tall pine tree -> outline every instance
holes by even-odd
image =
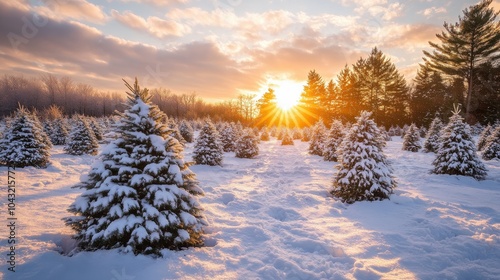
[[[435,49],[432,53],[424,51],[425,56],[431,67],[437,70],[442,71],[448,75],[467,81],[466,110],[466,119],[470,122],[473,111],[471,105],[473,99],[478,99],[473,94],[475,76],[479,68],[486,63],[496,64],[500,59],[500,22],[496,20],[498,14],[491,6],[492,0],[482,0],[481,2],[463,10],[463,16],[459,17],[459,21],[456,24],[444,23],[445,30],[440,34],[436,35],[440,43],[429,42],[430,46]]]

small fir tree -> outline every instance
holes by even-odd
[[[285,130],[283,134],[283,136],[282,140],[281,145],[294,145],[294,142],[288,131],[289,130]]]
[[[344,202],[351,203],[358,201],[366,200],[370,201],[388,199],[396,186],[396,182],[391,175],[392,171],[382,150],[383,144],[378,136],[379,130],[374,121],[370,119],[371,113],[366,112],[362,112],[355,123],[344,138],[339,149],[339,163],[337,166],[338,171],[334,178],[333,185],[332,195],[339,198]]]
[[[406,151],[417,152],[418,152],[421,147],[422,147],[420,143],[420,132],[418,128],[415,124],[411,124],[405,134],[402,146],[402,150]]]
[[[439,148],[439,140],[442,128],[443,128],[443,124],[440,118],[436,117],[431,123],[428,131],[427,132],[423,147],[424,152],[436,152]]]
[[[98,151],[98,142],[87,120],[84,116],[78,115],[73,116],[73,127],[70,134],[66,145],[64,148],[65,152],[72,155],[81,155],[85,154],[96,155]]]
[[[332,123],[327,140],[325,144],[325,148],[323,152],[323,157],[325,161],[335,161],[335,163],[338,159],[337,150],[339,147],[345,135],[344,128],[342,124],[339,120],[334,120]]]
[[[193,159],[196,164],[200,164],[213,166],[217,165],[222,166],[223,154],[223,149],[220,140],[219,134],[213,124],[210,120],[206,120],[204,125],[200,132],[195,145],[193,155]]]
[[[192,143],[194,140],[194,131],[192,127],[188,121],[184,120],[182,120],[179,126],[179,131],[184,140],[188,143]]]
[[[322,120],[320,119],[314,126],[312,130],[310,143],[309,148],[309,152],[310,154],[315,155],[322,156],[325,145],[326,139],[327,137],[326,128]]]
[[[258,155],[259,151],[258,144],[258,140],[254,134],[249,130],[244,130],[242,136],[237,140],[235,150],[236,157],[241,158],[253,158]]]
[[[66,123],[64,118],[57,118],[52,121],[52,125],[53,131],[52,129],[52,134],[50,134],[50,138],[54,146],[55,145],[65,145],[69,134]]]
[[[268,130],[265,128],[264,128],[260,136],[260,140],[263,141],[268,141],[270,140],[270,136]]]
[[[91,118],[87,118],[89,125],[91,129],[95,136],[96,140],[100,141],[103,140],[103,132],[102,128],[95,118],[89,117]]]
[[[133,87],[125,82],[129,90],[125,113],[120,113],[120,118],[116,130],[120,136],[104,148],[100,156],[101,160],[95,163],[85,180],[75,186],[85,190],[68,209],[74,216],[65,219],[67,224],[75,230],[79,248],[89,251],[118,248],[123,251],[138,254],[146,254],[161,255],[161,250],[166,249],[176,250],[188,247],[202,245],[202,227],[205,223],[202,214],[202,210],[196,197],[203,194],[195,175],[189,168],[182,155],[183,147],[171,134],[171,129],[161,121],[164,115],[152,101],[147,89],[140,89],[136,79]]]
[[[311,139],[311,129],[308,127],[304,127],[302,131],[302,135],[301,142],[309,142]]]
[[[488,138],[485,144],[483,151],[482,158],[485,160],[490,160],[495,159],[500,160],[500,126],[497,126]]]
[[[434,168],[431,173],[439,174],[460,175],[473,177],[478,180],[484,179],[487,173],[484,164],[481,162],[476,153],[476,149],[469,130],[469,126],[464,122],[462,117],[459,114],[460,110],[456,107],[447,125],[443,130],[440,140],[440,146],[435,159],[433,162]]]
[[[171,130],[171,136],[178,140],[181,145],[185,145],[186,142],[180,132],[179,128],[175,119],[168,119],[167,124],[168,122],[168,125]]]
[[[495,128],[490,125],[487,125],[482,131],[479,136],[477,143],[477,149],[478,151],[482,151],[484,149],[485,145],[487,142],[487,140],[492,133],[494,129]]]
[[[302,139],[302,133],[300,129],[300,128],[295,127],[292,131],[292,137],[295,141],[296,140]]]
[[[285,128],[281,128],[280,130],[279,128],[279,131],[277,135],[277,140],[283,140],[284,134],[286,131],[286,129]]]
[[[36,117],[22,106],[20,106],[3,134],[3,138],[0,142],[0,163],[10,166],[22,168],[28,166],[43,168],[47,166],[49,162],[50,152],[51,147],[50,142],[39,121]]]
[[[221,127],[220,138],[222,146],[224,152],[233,152],[235,148],[235,144],[237,139],[237,134],[234,130],[234,126],[230,124],[227,123],[226,122],[222,128]]]

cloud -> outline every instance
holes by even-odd
[[[228,9],[215,9],[211,11],[203,10],[197,7],[182,9],[177,8],[170,11],[164,16],[177,22],[182,22],[192,27],[198,26],[217,27],[225,28],[229,29],[241,38],[252,40],[258,40],[268,35],[275,35],[280,33],[294,22],[294,16],[291,12],[280,10],[274,10],[261,13],[246,13],[241,16],[236,15],[234,12]]]
[[[404,25],[396,24],[392,24],[384,27],[380,32],[380,37],[384,39],[380,41],[382,42],[381,47],[390,48],[405,48],[407,49],[422,48],[429,47],[428,42],[436,40],[435,34],[440,33],[441,31],[441,27],[429,24],[416,24],[410,25],[408,24]]]
[[[34,9],[37,13],[54,18],[60,19],[71,18],[79,20],[84,20],[90,22],[103,24],[107,19],[107,17],[100,6],[90,3],[85,0],[74,0],[68,1],[64,0],[43,0],[43,5],[38,6]]]
[[[0,4],[0,34],[11,34],[12,40],[1,40],[0,74],[40,74],[46,71],[56,75],[68,76],[79,82],[86,82],[99,89],[122,91],[121,78],[132,79],[137,76],[144,87],[163,87],[179,93],[196,91],[201,97],[222,99],[237,95],[236,88],[254,90],[258,87],[253,78],[243,72],[246,65],[240,65],[219,51],[213,44],[205,42],[195,42],[183,45],[171,50],[164,50],[143,44],[126,41],[115,37],[106,36],[96,29],[73,22],[63,22],[47,19],[43,25],[37,26],[35,31],[27,35],[23,34],[24,18],[32,22],[33,17],[29,12]]]
[[[127,3],[129,2],[133,2],[145,4],[148,4],[156,6],[171,6],[173,5],[186,3],[190,0],[121,0],[119,1]]]
[[[418,14],[421,14],[427,17],[429,17],[436,14],[441,14],[446,13],[446,8],[442,7],[431,7],[424,10],[418,12]]]
[[[160,38],[164,38],[170,36],[175,36],[180,37],[187,34],[191,33],[191,27],[184,25],[172,20],[163,19],[153,16],[151,16],[145,19],[129,11],[121,13],[115,10],[111,10],[111,16],[118,21],[124,25],[137,30],[141,31],[145,31],[156,37]]]
[[[341,0],[341,3],[345,6],[353,6],[357,7],[353,10],[357,13],[361,15],[368,15],[375,18],[380,18],[387,21],[390,21],[399,17],[402,16],[402,12],[404,5],[398,2],[393,3],[389,4],[387,0]]]

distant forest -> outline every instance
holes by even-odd
[[[360,59],[350,66],[346,65],[334,80],[325,81],[314,69],[309,71],[299,104],[287,112],[278,109],[272,87],[257,100],[256,95],[243,94],[234,99],[214,104],[208,103],[194,93],[186,94],[176,94],[167,89],[150,89],[155,104],[170,117],[192,119],[210,117],[216,121],[239,121],[247,125],[259,126],[309,126],[321,118],[328,124],[334,119],[350,122],[364,110],[371,111],[376,122],[386,127],[414,123],[419,126],[428,126],[435,117],[447,118],[451,113],[454,104],[461,104],[467,122],[486,124],[500,120],[500,23],[497,19],[498,14],[490,5],[493,0],[485,0],[464,10],[457,23],[443,23],[444,30],[436,35],[438,42],[429,42],[432,52],[424,51],[424,56],[414,80],[409,85],[390,60],[375,46],[368,57]],[[107,116],[120,109],[125,97],[122,93],[100,92],[89,85],[76,83],[67,77],[57,77],[48,74],[35,78],[7,75],[0,79],[0,116],[10,115],[20,104],[40,111],[54,104],[60,107],[68,115],[76,113],[92,116]]]

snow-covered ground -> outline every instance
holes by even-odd
[[[126,255],[113,251],[82,252],[70,257],[59,253],[70,251],[74,244],[70,237],[71,231],[60,218],[70,215],[65,210],[82,190],[69,188],[78,181],[81,173],[87,173],[94,156],[77,157],[64,154],[61,147],[53,148],[50,166],[46,169],[25,168],[16,171],[17,199],[16,213],[17,221],[16,273],[7,270],[7,231],[4,225],[1,231],[1,271],[4,279],[137,279],[437,279],[500,279],[500,161],[485,162],[488,169],[487,180],[479,181],[466,177],[429,174],[434,154],[414,153],[401,151],[401,139],[394,137],[385,150],[399,186],[389,200],[378,202],[358,202],[349,206],[333,199],[328,193],[335,170],[334,164],[307,153],[307,144],[296,140],[294,146],[282,146],[275,140],[260,143],[260,155],[254,159],[237,159],[232,152],[225,155],[223,167],[192,166],[206,194],[201,200],[209,225],[206,229],[206,247],[168,253],[164,258],[155,259],[145,256]],[[0,209],[5,224],[7,217],[7,192],[4,186]],[[7,178],[7,168],[0,167],[0,177],[5,187]],[[192,144],[186,148],[186,157],[191,158],[192,148]]]

